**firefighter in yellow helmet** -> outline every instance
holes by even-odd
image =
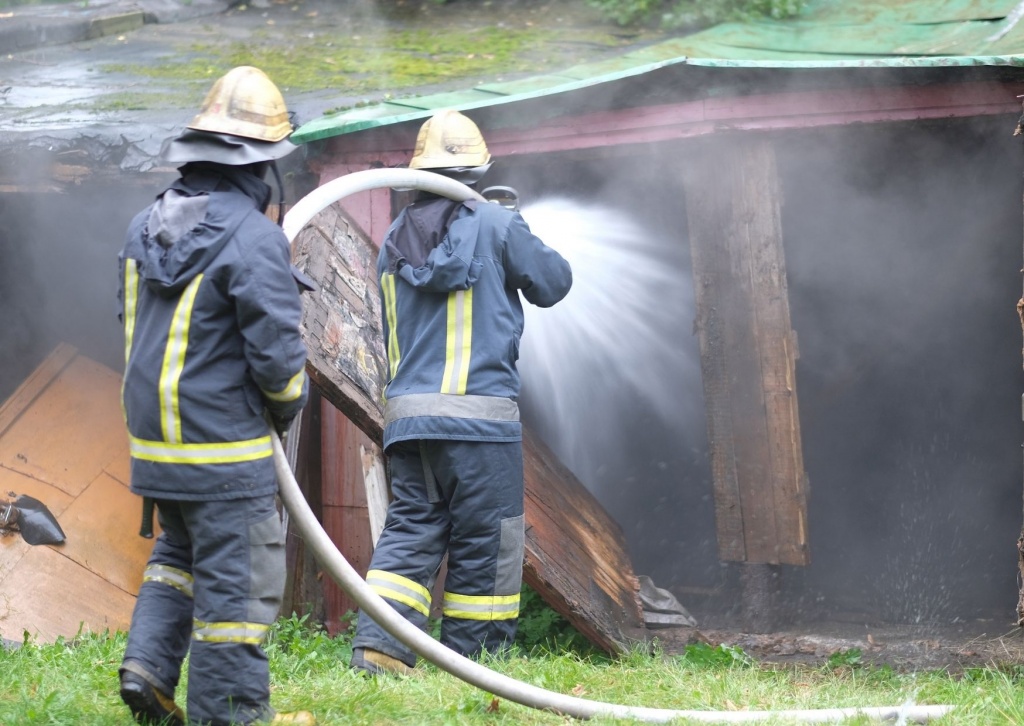
[[[187,701],[187,721],[205,724],[315,724],[310,713],[278,714],[270,707],[269,669],[262,643],[281,606],[285,577],[285,556],[268,419],[281,434],[307,401],[306,350],[300,335],[300,291],[312,285],[292,264],[284,232],[265,215],[272,189],[263,179],[269,166],[295,148],[288,139],[292,129],[283,97],[268,77],[255,67],[237,67],[216,81],[188,129],[164,145],[165,160],[180,165],[180,177],[132,220],[120,258],[119,309],[126,345],[123,402],[130,442],[132,491],[156,505],[161,531],[144,572],[120,672],[120,695],[140,724],[184,724],[186,716],[173,700],[185,655],[190,653]]]
[[[498,651],[514,640],[519,609],[524,545],[524,499],[522,434],[517,402],[520,380],[516,365],[524,320],[520,296],[540,307],[552,306],[568,294],[572,279],[569,263],[535,236],[519,212],[488,202],[461,202],[423,193],[400,213],[382,241],[378,264],[389,375],[385,391],[384,444],[389,460],[393,499],[366,578],[371,587],[412,623],[424,627],[431,608],[432,587],[444,554],[449,555],[442,607],[441,643],[466,656]],[[410,166],[449,176],[468,184],[476,184],[491,165],[491,156],[477,126],[463,114],[449,110],[434,115],[420,129]],[[416,655],[361,612],[353,643],[352,667],[369,673],[406,672],[416,664]]]

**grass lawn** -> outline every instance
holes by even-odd
[[[692,645],[682,656],[636,651],[614,659],[583,650],[575,643],[560,649],[535,645],[487,663],[497,671],[543,688],[600,701],[661,708],[735,711],[890,706],[906,703],[955,705],[956,711],[933,724],[982,725],[1024,723],[1024,666],[979,668],[954,674],[943,671],[906,672],[863,664],[856,650],[836,654],[822,667],[757,663],[736,647]],[[351,649],[348,636],[332,637],[294,616],[278,621],[267,644],[272,670],[272,704],[279,710],[311,709],[323,724],[561,724],[572,720],[533,710],[480,691],[426,663],[411,677],[365,678],[346,668]],[[70,642],[25,645],[0,651],[0,725],[9,726],[25,724],[112,725],[135,723],[117,697],[117,671],[125,645],[124,633],[83,635]],[[868,725],[872,720],[858,716],[843,723]],[[617,719],[595,718],[590,723],[623,723]],[[184,705],[184,681],[179,688],[179,702]],[[799,723],[775,718],[774,724]]]

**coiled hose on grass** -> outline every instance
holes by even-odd
[[[595,701],[552,692],[498,673],[449,649],[406,620],[372,590],[339,551],[318,522],[299,488],[278,437],[273,435],[273,456],[281,497],[293,523],[328,574],[362,609],[392,635],[421,657],[454,676],[486,692],[526,706],[578,718],[605,716],[649,722],[666,722],[681,718],[704,723],[749,723],[781,718],[810,723],[836,722],[859,715],[882,720],[923,723],[948,713],[953,707],[944,705],[923,706],[909,703],[902,706],[772,711],[727,711],[719,712],[638,707]],[[458,200],[481,199],[480,195],[465,185],[443,176],[425,171],[404,169],[374,169],[346,175],[321,186],[295,204],[285,217],[283,228],[290,242],[318,212],[340,199],[354,193],[384,187],[427,191]]]

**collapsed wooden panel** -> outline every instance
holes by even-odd
[[[357,228],[341,213],[338,205],[332,205],[316,216],[297,236],[293,244],[293,262],[317,282],[319,290],[304,295],[303,336],[308,348],[307,372],[326,398],[378,444],[382,440],[383,422],[380,401],[386,374],[380,302],[375,279],[376,251],[359,233]]]
[[[781,226],[781,196],[771,141],[733,137],[721,143],[710,142],[695,151],[694,169],[715,169],[715,174],[686,178],[686,198],[702,368],[714,483],[716,518],[720,559],[754,563],[808,565],[806,523],[806,493],[795,381],[795,335],[791,329]]]
[[[524,439],[526,544],[525,581],[593,643],[611,652],[620,650],[642,632],[643,620],[636,581],[621,530],[580,482],[528,431]],[[375,278],[376,250],[335,205],[322,212],[294,239],[293,261],[317,282],[321,290],[305,297],[304,336],[310,351],[307,370],[325,398],[350,419],[379,447],[384,429],[381,404],[386,362],[381,331],[380,303]]]
[[[639,583],[633,572],[622,531],[598,502],[535,434],[526,428],[524,432],[524,457],[526,532],[525,580],[551,607],[563,615],[592,642],[611,652],[642,636],[643,618],[639,597]]]
[[[66,536],[65,544],[54,546],[29,546],[16,532],[0,538],[0,636],[21,641],[24,631],[41,640],[75,636],[81,626],[98,633],[107,629],[126,629],[152,542],[137,536],[141,507],[139,499],[128,490],[128,445],[119,403],[120,377],[114,372],[79,354],[72,346],[59,345],[0,408],[0,498],[26,494],[40,500],[57,520]]]

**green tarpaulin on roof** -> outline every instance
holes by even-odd
[[[561,92],[642,74],[663,66],[684,64],[721,67],[879,67],[973,65],[1024,65],[1024,0],[1013,0],[812,0],[798,20],[719,25],[698,33],[666,41],[609,60],[574,67],[550,74],[500,83],[491,83],[463,91],[401,99],[326,116],[303,125],[292,137],[300,143],[427,117],[440,108],[474,109]]]

